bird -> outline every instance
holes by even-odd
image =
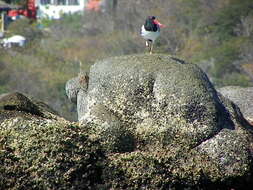
[[[160,35],[160,28],[162,28],[166,26],[162,24],[155,18],[157,17],[154,16],[148,16],[145,21],[144,25],[142,25],[141,30],[141,35],[146,41],[146,47],[150,48],[149,49],[149,53],[152,54],[153,48],[153,44],[155,41]]]

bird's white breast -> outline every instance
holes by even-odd
[[[148,40],[152,40],[153,42],[159,37],[160,33],[160,29],[158,26],[158,30],[156,32],[150,31],[145,30],[144,25],[141,27],[141,35],[144,39]]]

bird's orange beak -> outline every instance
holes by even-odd
[[[166,26],[162,24],[156,19],[154,21],[155,25],[156,23],[159,27],[163,28]]]

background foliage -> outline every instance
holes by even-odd
[[[53,21],[45,20],[34,22],[25,19],[10,23],[8,35],[21,34],[27,37],[29,41],[25,49],[14,48],[5,50],[0,48],[0,93],[11,91],[19,91],[40,99],[50,105],[67,119],[76,120],[75,106],[69,103],[66,97],[64,87],[67,80],[76,76],[81,69],[87,71],[96,60],[112,56],[146,52],[143,39],[139,36],[140,27],[143,23],[146,16],[155,15],[167,27],[162,30],[162,35],[156,43],[154,51],[156,52],[176,55],[190,62],[194,62],[202,67],[216,87],[229,85],[252,86],[253,78],[253,9],[252,0],[179,0],[158,0],[154,1],[148,0],[121,0],[115,1],[106,0],[107,8],[99,12],[86,12],[82,15],[78,14],[72,15],[65,15],[62,19]],[[83,66],[80,68],[80,61]]]

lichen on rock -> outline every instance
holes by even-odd
[[[81,127],[78,123],[72,123],[52,113],[49,118],[47,114],[48,110],[43,104],[43,107],[36,106],[41,113],[46,113],[42,116],[29,113],[34,110],[34,106],[37,102],[28,101],[28,98],[22,94],[18,93],[19,101],[16,103],[1,102],[1,105],[18,105],[18,109],[8,110],[4,109],[0,111],[0,117],[8,115],[8,117],[2,117],[0,124],[0,189],[92,189],[100,183],[102,170],[102,164],[105,157],[100,143],[90,137],[89,129]],[[13,100],[13,96],[18,94],[9,94],[1,100]],[[33,107],[33,110],[27,109]]]
[[[70,99],[74,98],[77,102],[80,122],[69,122],[59,116],[44,104],[19,93],[0,96],[0,189],[148,189],[244,189],[253,185],[253,136],[252,127],[244,118],[238,106],[217,92],[204,72],[197,66],[167,55],[154,54],[156,55],[132,55],[111,58],[99,61],[93,65],[90,71],[89,80],[84,83],[72,84],[66,89]],[[16,101],[12,103],[13,96]]]
[[[86,108],[87,112],[82,116],[81,121],[86,122],[93,118],[92,121],[102,126],[105,122],[103,118],[104,110],[100,114],[98,107],[103,107],[109,113],[117,117],[121,124],[127,125],[132,129],[137,136],[139,140],[147,144],[151,144],[157,140],[163,144],[172,144],[177,147],[180,144],[189,145],[189,147],[193,147],[217,133],[223,128],[234,128],[233,124],[230,120],[223,105],[221,104],[214,88],[205,74],[195,64],[182,64],[176,61],[169,56],[163,55],[155,55],[151,57],[144,55],[130,55],[132,56],[119,57],[113,58],[98,62],[91,67],[90,74],[90,81],[86,101]]]
[[[153,189],[179,188],[222,187],[241,187],[249,183],[252,176],[252,133],[248,124],[243,122],[243,116],[236,105],[233,106],[217,93],[215,89],[204,72],[197,66],[166,55],[157,54],[152,56],[146,55],[131,55],[111,58],[99,61],[91,67],[89,86],[86,96],[85,112],[80,121],[84,124],[94,124],[94,126],[101,126],[95,129],[97,137],[101,139],[108,152],[112,152],[109,172],[112,177],[108,179],[114,188],[127,188],[138,189],[142,188]],[[123,138],[117,138],[126,130],[131,136],[131,144],[133,150],[123,149],[129,141]]]

